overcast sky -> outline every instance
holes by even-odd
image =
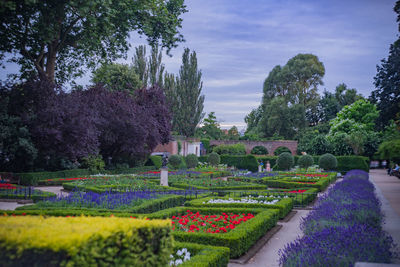
[[[396,15],[393,10],[395,0],[272,0],[187,0],[186,4],[189,11],[182,16],[183,22],[181,32],[187,41],[171,51],[173,57],[164,56],[163,60],[169,73],[177,73],[180,66],[183,48],[187,47],[196,51],[199,67],[202,71],[203,91],[205,98],[205,113],[214,111],[223,129],[235,125],[242,129],[245,125],[244,118],[252,109],[257,107],[261,100],[263,82],[275,65],[284,65],[291,58],[299,53],[311,53],[319,57],[325,67],[324,85],[320,87],[320,94],[325,88],[332,92],[338,84],[344,82],[351,88],[355,88],[366,97],[374,89],[373,78],[376,73],[376,65],[384,58],[388,56],[389,47],[397,37]],[[132,36],[132,46],[144,44],[145,40]],[[78,81],[82,84],[89,84],[90,74]],[[133,47],[126,62],[130,63],[134,51]],[[0,75],[2,80],[6,73],[15,68],[11,67]]]

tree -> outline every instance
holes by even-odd
[[[135,49],[135,54],[133,60],[133,68],[138,75],[140,80],[144,87],[157,85],[158,86],[163,87],[163,78],[165,67],[162,61],[162,50],[159,51],[159,46],[156,44],[152,46],[151,55],[146,59],[146,47],[142,45],[136,48]]]
[[[122,91],[127,90],[131,92],[131,93],[142,86],[141,82],[133,67],[126,64],[110,63],[112,64],[105,64],[100,67],[93,72],[92,82],[96,84],[96,83],[100,83],[104,85],[108,89],[114,91]]]
[[[162,46],[169,50],[177,45],[177,43],[183,41],[183,37],[178,30],[181,26],[182,20],[179,16],[186,11],[183,0],[158,1],[154,0],[144,1],[115,0],[109,1],[99,1],[95,0],[85,1],[80,0],[70,1],[32,1],[28,0],[14,1],[7,0],[2,2],[0,9],[0,58],[4,59],[6,53],[12,54],[10,60],[20,65],[23,77],[33,72],[51,81],[63,82],[68,79],[82,73],[84,65],[92,67],[99,62],[103,62],[125,56],[129,46],[127,42],[130,31],[136,31],[141,35],[145,35],[151,45],[161,42]]]
[[[239,134],[238,130],[236,126],[232,126],[228,131],[228,139],[231,140],[239,140],[240,135]]]
[[[262,114],[263,110],[261,104],[258,108],[254,109],[248,114],[246,115],[245,119],[244,119],[247,125],[246,131],[245,133],[246,135],[251,134],[253,134],[257,132],[257,127],[262,117]]]
[[[190,50],[186,48],[182,56],[182,64],[179,71],[179,74],[176,80],[176,86],[174,94],[174,99],[173,129],[181,135],[188,136],[193,136],[196,128],[204,116],[203,110],[204,106],[204,95],[201,95],[202,85],[201,78],[202,74],[200,70],[198,70],[196,53],[194,51],[190,54]]]
[[[210,112],[207,117],[203,120],[203,124],[205,124],[201,127],[196,129],[196,136],[202,138],[206,138],[210,139],[217,140],[221,139],[222,133],[220,126],[215,115],[215,112]]]
[[[378,123],[379,128],[382,129],[389,124],[390,120],[396,120],[396,114],[400,114],[400,39],[390,46],[389,55],[387,59],[382,59],[380,66],[377,66],[377,73],[374,79],[376,90],[372,91],[370,98],[371,102],[376,104],[380,112]]]

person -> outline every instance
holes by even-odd
[[[266,171],[269,172],[271,171],[270,164],[270,163],[268,160],[266,166]]]
[[[400,166],[397,164],[394,165],[396,166],[392,169],[391,170],[389,175],[393,175],[395,172],[399,172],[400,170]]]

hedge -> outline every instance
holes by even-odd
[[[258,170],[258,163],[256,157],[253,155],[221,155],[221,163],[229,166],[233,166],[239,169],[246,169],[250,171],[255,172]]]
[[[126,217],[131,218],[135,217],[140,218],[145,218],[148,214],[135,214],[130,212],[124,211],[124,212],[112,210],[106,211],[83,209],[84,208],[78,209],[71,209],[59,208],[49,209],[51,208],[45,209],[29,209],[30,205],[26,206],[22,206],[17,208],[13,211],[9,210],[1,210],[1,214],[6,215],[19,216],[30,215],[51,216],[72,217],[79,216],[102,217]]]
[[[173,243],[174,250],[177,250],[185,248],[191,253],[191,259],[178,266],[183,267],[190,267],[194,266],[199,267],[221,267],[228,266],[230,252],[229,248],[220,246],[221,247],[203,245],[199,244],[192,243],[178,242]]]
[[[129,185],[123,186],[125,185],[113,185],[93,186],[88,186],[75,184],[74,182],[70,182],[68,183],[63,183],[62,185],[65,190],[70,191],[74,190],[87,191],[91,191],[97,193],[103,193],[111,190],[114,191],[120,191],[120,190],[124,191],[128,188],[129,190]],[[179,188],[173,187],[160,186],[156,186],[156,190],[168,191],[171,190],[180,190]]]
[[[327,178],[321,178],[314,184],[304,184],[293,182],[287,180],[281,179],[275,179],[263,178],[263,182],[269,186],[267,187],[278,188],[288,188],[288,189],[292,188],[311,187],[316,188],[320,191],[322,191],[332,182],[331,179]]]
[[[31,194],[31,196],[24,194],[18,193],[20,194],[13,194],[2,192],[0,192],[0,199],[30,199],[34,201],[32,202],[36,202],[50,197],[55,197],[56,195],[55,193],[47,192],[43,192],[39,194]]]
[[[228,199],[233,197],[207,197],[205,198],[197,199],[185,202],[185,206],[202,207],[217,207],[240,208],[251,208],[274,209],[279,209],[279,216],[282,220],[293,208],[293,200],[289,198],[282,199],[275,204],[261,204],[239,203],[212,203],[208,204],[207,201],[218,198],[219,199]],[[236,200],[241,198],[234,197],[235,201]]]
[[[25,185],[31,185],[36,186],[40,180],[52,179],[57,178],[72,178],[91,175],[92,173],[87,169],[75,169],[71,170],[68,170],[52,172],[41,172],[19,173],[12,174],[19,179],[20,184]],[[104,174],[126,174],[154,170],[155,166],[143,166],[141,167],[125,169],[108,170],[104,171]]]
[[[215,246],[224,246],[230,249],[230,258],[236,258],[247,252],[266,232],[275,226],[279,215],[279,210],[271,209],[266,210],[264,209],[236,208],[197,208],[193,211],[211,215],[211,214],[230,213],[251,213],[255,215],[255,217],[239,225],[234,229],[226,233],[218,233],[212,234],[208,233],[188,232],[183,232],[177,231],[173,232],[174,239],[178,241],[205,244]],[[149,215],[149,218],[157,218],[159,219],[170,218],[175,215],[185,212],[188,208],[186,207],[180,207],[163,210]]]
[[[256,184],[252,185],[234,186],[214,187],[197,186],[185,184],[183,183],[171,183],[172,186],[176,188],[187,189],[192,188],[190,189],[209,190],[213,190],[217,191],[222,190],[220,191],[227,190],[265,190],[267,186],[263,185],[258,185]]]
[[[69,210],[81,210],[83,215],[87,211],[97,211],[98,213],[102,213],[106,212],[107,213],[111,212],[116,213],[128,213],[143,214],[150,213],[169,208],[180,206],[184,204],[185,200],[184,196],[171,195],[167,195],[156,199],[152,199],[130,209],[124,210],[118,210],[87,208],[74,208],[76,207],[67,208],[63,207],[62,209]],[[53,210],[61,209],[61,207],[49,207],[43,208],[36,205],[30,205],[28,206],[18,207],[17,210],[38,210],[42,209]]]
[[[285,195],[293,199],[295,207],[296,206],[303,206],[308,204],[312,202],[316,198],[319,191],[317,188],[297,188],[293,190],[305,190],[307,190],[303,193],[286,193],[294,189],[286,189],[279,190],[277,191],[273,190],[270,192],[273,196],[274,194],[281,195]]]
[[[343,173],[345,173],[351,170],[356,169],[365,170],[363,171],[369,172],[369,160],[367,157],[357,156],[336,156],[336,158],[338,162],[337,171]]]
[[[20,217],[0,217],[0,261],[3,266],[166,266],[173,248],[172,243],[170,220],[155,220],[151,221],[122,218],[83,217],[71,218],[62,218],[52,217],[46,218],[34,216]]]

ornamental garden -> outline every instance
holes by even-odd
[[[301,226],[304,236],[287,245],[280,253],[280,263],[284,266],[299,266],[300,262],[308,266],[348,266],[358,261],[390,262],[392,256],[393,240],[381,229],[382,215],[366,170],[348,171],[345,166],[338,165],[336,157],[329,155],[322,155],[317,163],[302,164],[304,156],[295,158],[288,153],[276,157],[269,158],[276,161],[271,171],[252,172],[227,164],[221,164],[219,156],[211,156],[191,169],[174,169],[174,165],[169,164],[168,187],[160,185],[160,170],[156,165],[134,169],[124,174],[73,175],[79,172],[83,173],[89,170],[80,170],[60,178],[60,173],[39,173],[21,174],[20,179],[25,185],[2,182],[0,190],[2,199],[33,199],[33,204],[20,207],[13,211],[1,211],[0,225],[1,262],[9,267],[31,262],[32,257],[37,265],[50,266],[80,265],[181,266],[227,266],[230,259],[237,259],[244,255],[281,220],[287,217],[294,208],[314,205],[313,211],[302,221]],[[40,185],[61,187],[69,194],[58,195],[40,190]],[[243,156],[237,160],[248,161],[248,156]],[[338,182],[338,177],[344,174],[344,178]],[[320,192],[324,192],[324,197],[318,198]],[[344,257],[336,257],[338,252]],[[154,159],[155,165],[160,159]]]

